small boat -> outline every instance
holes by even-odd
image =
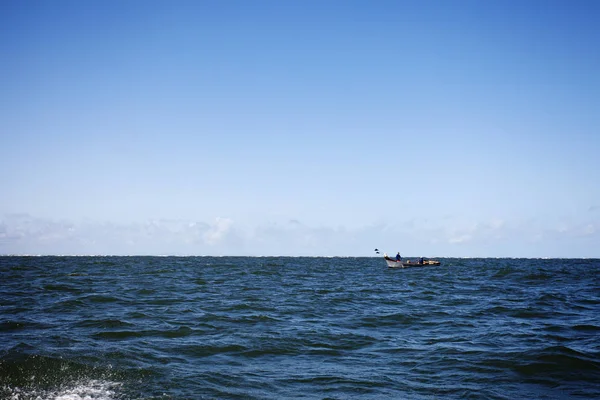
[[[384,254],[384,258],[389,268],[398,268],[415,267],[431,265],[441,265],[440,261],[434,260],[423,260],[422,263],[418,261],[412,261],[408,260],[404,261],[400,260],[400,261],[394,259]]]
[[[384,256],[384,258],[389,268],[404,268],[404,265],[402,261],[398,261],[394,259],[392,259],[386,256]]]

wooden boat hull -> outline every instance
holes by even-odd
[[[436,260],[424,260],[422,264],[417,262],[411,262],[410,260],[404,261],[397,261],[389,257],[384,257],[388,267],[391,268],[405,268],[409,267],[430,266],[438,266],[442,263]]]
[[[400,261],[393,260],[389,259],[385,259],[386,262],[389,268],[404,268],[404,264]]]

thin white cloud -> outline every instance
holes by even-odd
[[[502,229],[505,225],[505,221],[501,219],[495,218],[496,219],[492,219],[489,223],[490,228],[493,229]]]
[[[598,231],[598,227],[593,224],[587,224],[587,225],[583,227],[582,232],[581,232],[583,236],[590,236],[595,235]]]
[[[444,219],[437,222],[433,221],[426,221],[412,226],[415,236],[432,243],[445,243],[454,244],[477,243],[487,243],[493,241],[499,241],[505,239],[511,229],[508,225],[505,220],[497,218],[482,222],[472,221],[463,221],[455,218]]]
[[[230,232],[233,223],[232,219],[217,217],[214,224],[203,234],[204,242],[211,246],[213,246],[224,241]]]
[[[175,220],[149,220],[143,223],[119,224],[108,222],[95,222],[87,221],[77,224],[33,217],[26,214],[12,214],[4,216],[0,226],[0,253],[7,254],[142,254],[188,254],[207,253],[210,247],[216,246],[231,234],[232,221],[225,219],[217,219],[213,225],[205,223]]]
[[[468,242],[472,240],[472,236],[467,234],[466,234],[455,237],[451,237],[448,241],[450,242],[448,243],[457,244],[464,243]]]
[[[449,255],[494,255],[501,249],[501,255],[513,255],[514,249],[521,249],[519,255],[537,255],[525,252],[532,251],[528,244],[535,245],[535,249],[545,249],[545,256],[569,241],[583,241],[600,235],[600,222],[589,221],[576,224],[565,221],[544,224],[540,220],[522,221],[508,221],[497,218],[482,222],[461,220],[457,218],[435,220],[417,219],[401,224],[375,224],[353,229],[342,227],[310,226],[292,218],[284,223],[270,223],[242,228],[229,218],[218,217],[209,222],[197,221],[155,219],[131,224],[86,221],[78,223],[37,218],[26,214],[11,214],[0,218],[0,254],[125,254],[234,255],[371,255],[374,248],[389,252],[400,251],[404,254],[440,256]]]

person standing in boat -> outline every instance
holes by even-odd
[[[397,252],[396,257],[396,261],[401,261],[401,256],[399,252]]]

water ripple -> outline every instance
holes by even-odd
[[[600,260],[443,259],[443,266],[390,271],[380,259],[364,258],[214,257],[0,257],[0,398],[15,399],[212,399],[351,398],[370,399],[393,398],[428,399],[600,398]]]

